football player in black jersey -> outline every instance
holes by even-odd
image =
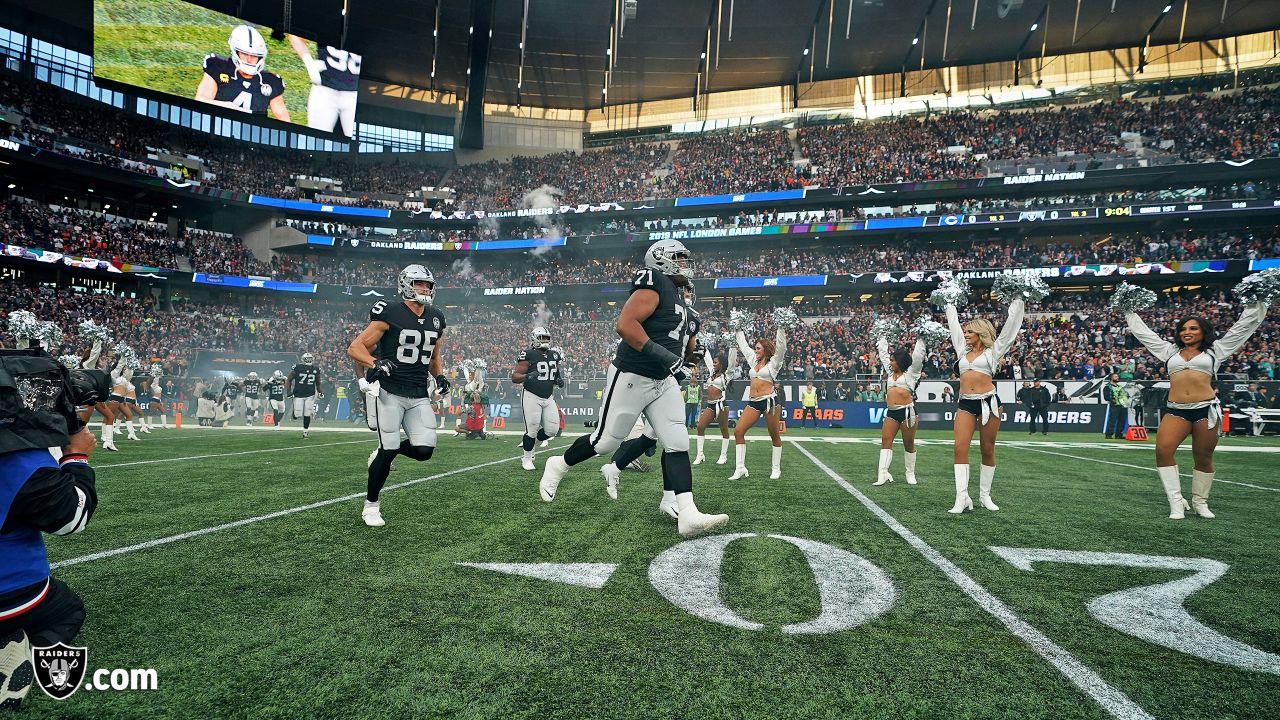
[[[319,390],[319,369],[314,363],[314,356],[309,352],[304,352],[301,358],[301,362],[295,366],[286,379],[286,391],[294,397],[292,413],[293,420],[302,417],[304,438],[309,437],[309,426],[317,408],[316,401],[318,396],[322,397]]]
[[[273,426],[278,430],[285,411],[285,403],[287,395],[287,381],[281,370],[275,370],[267,386],[269,403],[273,416]]]
[[[333,132],[336,123],[341,123],[341,133],[348,138],[353,136],[359,77],[362,60],[361,55],[327,45],[318,45],[319,58],[313,57],[306,41],[294,35],[287,35],[288,41],[307,69],[312,83],[307,106],[308,110],[307,123],[309,127],[326,132]]]
[[[231,51],[229,59],[211,53],[204,58],[202,76],[195,95],[196,100],[256,115],[266,115],[268,110],[277,120],[290,121],[290,114],[284,99],[285,83],[281,77],[264,69],[267,53],[267,44],[257,29],[247,25],[239,25],[232,31],[228,43]]]
[[[262,384],[261,380],[256,372],[250,372],[242,382],[241,386],[245,399],[245,419],[246,425],[252,425],[256,419],[258,412],[261,407],[261,394]]]
[[[446,323],[443,313],[433,305],[434,277],[424,266],[415,264],[406,267],[399,273],[397,286],[402,302],[377,301],[371,310],[369,324],[350,344],[346,353],[361,367],[369,370],[367,382],[377,384],[377,401],[373,404],[371,425],[379,432],[379,446],[369,457],[367,498],[361,514],[365,524],[372,527],[385,525],[379,507],[379,495],[397,454],[419,461],[428,460],[434,452],[437,438],[435,417],[432,410],[433,378],[436,393],[447,394],[451,385],[444,373],[440,345]],[[402,426],[408,437],[402,441],[399,436]]]
[[[642,412],[664,448],[662,458],[664,490],[675,498],[679,533],[687,537],[726,525],[728,515],[711,515],[700,512],[693,501],[688,431],[684,424],[684,405],[679,385],[688,378],[694,341],[689,334],[689,312],[679,287],[690,285],[692,276],[689,253],[680,241],[664,240],[652,244],[644,256],[644,268],[637,273],[615,329],[622,338],[608,372],[604,397],[595,432],[578,438],[564,455],[549,458],[538,489],[544,502],[553,502],[558,485],[569,468],[599,454],[611,453],[626,439]]]
[[[553,396],[555,389],[565,387],[561,367],[563,359],[557,351],[551,348],[551,335],[545,327],[539,326],[530,331],[530,348],[522,350],[517,357],[517,363],[510,376],[511,382],[516,385],[523,385],[522,404],[525,427],[522,443],[523,452],[522,468],[529,471],[535,470],[533,449],[537,441],[546,441],[555,436],[559,428],[559,409]]]

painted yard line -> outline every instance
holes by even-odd
[[[1060,456],[1075,459],[1136,469],[1157,472],[1155,467],[1130,464],[1052,451],[1036,448],[1025,447],[1020,449],[1045,454]],[[1215,478],[1214,482],[1230,484],[1266,491],[1280,492],[1280,488],[1267,487],[1243,482]],[[1190,474],[1182,473],[1181,477],[1190,478]]]
[[[1153,717],[1123,693],[1110,685],[1092,670],[1033,626],[1024,620],[1002,601],[931,546],[826,465],[801,444],[794,446],[821,470],[834,480],[897,534],[940,570],[983,609],[997,619],[1013,634],[1023,641],[1117,720],[1126,720]]]
[[[1056,448],[1101,450],[1110,451],[1153,451],[1153,445],[1148,443],[1122,442],[1111,443],[1082,441],[1039,441],[997,440],[997,446],[1020,448]],[[880,444],[880,436],[848,437],[800,436],[783,436],[783,442],[821,442],[831,444]],[[1239,446],[1219,445],[1216,452],[1273,454],[1280,453],[1280,441],[1269,446]],[[915,442],[924,445],[952,446],[953,440],[949,438],[917,438]],[[769,440],[767,436],[748,436],[748,440]],[[971,445],[978,445],[980,441],[976,438],[971,441]]]
[[[278,448],[261,449],[194,456],[187,456],[136,461],[103,465],[94,465],[94,469],[101,469],[159,463],[176,462],[188,460],[216,458],[286,451],[362,443],[367,443],[368,439],[348,441],[308,444]]]
[[[103,551],[61,561],[51,564],[51,570],[130,553],[243,526],[356,499],[366,497],[366,492],[358,492],[305,505],[209,527],[177,534],[115,549]],[[382,492],[404,488],[430,481],[444,478],[499,464],[516,461],[519,457],[509,457],[461,468],[384,487]],[[568,446],[547,448],[548,451],[563,449]]]

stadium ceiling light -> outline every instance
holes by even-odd
[[[94,192],[94,189],[88,187],[87,192],[92,193]]]
[[[1162,13],[1169,13],[1172,9],[1172,4],[1168,4],[1163,8]]]
[[[803,52],[804,57],[809,55],[809,48],[806,47]]]
[[[700,60],[705,60],[706,58],[706,53],[705,51],[700,53]],[[806,49],[806,53],[807,55],[807,51]]]
[[[12,183],[9,183],[7,186],[8,189],[12,189],[16,188],[16,184]]]
[[[915,37],[912,41],[912,46],[918,45],[920,37],[919,39],[919,37]]]
[[[1038,23],[1033,23],[1029,30],[1029,32],[1034,32],[1038,29],[1039,25]]]

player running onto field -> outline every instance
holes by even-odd
[[[534,471],[534,446],[537,441],[545,442],[557,434],[560,418],[559,409],[554,398],[554,390],[565,386],[560,366],[564,360],[557,351],[551,348],[551,335],[545,327],[538,326],[533,329],[530,336],[530,347],[520,352],[510,378],[513,385],[523,385],[521,400],[525,425],[525,430],[522,440],[522,468],[529,471]]]
[[[317,408],[316,400],[319,395],[319,373],[318,368],[314,363],[314,356],[309,352],[304,352],[300,363],[296,365],[286,379],[287,383],[287,392],[294,397],[292,413],[293,419],[302,418],[304,439],[309,437],[309,428]]]

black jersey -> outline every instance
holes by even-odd
[[[541,398],[549,398],[561,377],[561,366],[563,359],[557,351],[532,347],[521,351],[517,358],[517,362],[524,361],[528,362],[528,370],[523,386],[525,390]]]
[[[230,102],[240,109],[254,114],[265,115],[272,100],[285,92],[285,83],[281,77],[271,72],[261,71],[253,76],[247,77],[239,73],[232,60],[211,53],[204,58],[203,72],[216,82],[217,88],[214,100]]]
[[[243,388],[246,398],[253,399],[258,399],[260,394],[261,386],[261,380],[256,378],[246,378],[243,383]]]
[[[425,398],[429,392],[431,363],[438,341],[447,325],[443,313],[433,305],[425,307],[420,317],[403,302],[378,301],[370,310],[370,321],[382,321],[388,325],[373,352],[374,358],[390,360],[394,366],[390,377],[380,377],[380,386],[390,393],[407,398]]]
[[[292,395],[297,398],[314,397],[317,393],[319,372],[317,365],[298,363],[294,368],[291,374],[293,379],[292,390]]]
[[[319,45],[319,59],[321,64],[320,75],[322,85],[339,91],[356,91],[358,87],[358,81],[362,59],[361,55],[325,45]]]
[[[286,397],[286,384],[284,379],[272,380],[268,385],[269,398],[273,401],[284,401]]]
[[[690,315],[681,293],[667,276],[655,270],[647,268],[638,272],[631,287],[631,293],[641,290],[654,290],[659,296],[657,307],[641,324],[650,339],[679,357],[684,357],[686,344],[690,335],[688,323]],[[619,344],[613,363],[619,370],[657,379],[670,375],[670,368],[659,361],[636,350],[624,342]]]

